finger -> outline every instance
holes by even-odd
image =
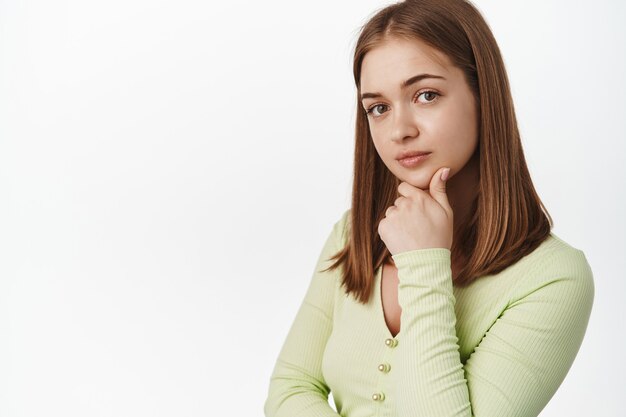
[[[407,197],[401,196],[395,199],[394,204],[396,207],[400,207],[400,204],[403,204]]]
[[[443,207],[448,211],[451,208],[448,200],[446,188],[446,183],[449,176],[450,168],[444,167],[435,173],[431,179],[429,190],[432,197]]]
[[[401,196],[408,197],[417,195],[421,190],[418,188],[406,182],[401,182],[398,187],[398,192]]]

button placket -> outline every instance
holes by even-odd
[[[377,370],[383,374],[388,374],[391,370],[391,365],[387,359],[393,352],[391,349],[395,348],[398,344],[398,340],[394,338],[388,338],[384,340],[385,345],[391,350],[386,350],[384,354],[383,361],[377,365]],[[379,391],[372,393],[372,400],[377,402],[381,402],[385,400],[385,395],[383,390],[379,390]]]
[[[398,344],[398,340],[394,338],[387,338],[385,341],[385,345],[386,345],[391,348],[395,348]]]
[[[385,397],[384,394],[385,393],[379,392],[372,394],[372,399],[375,401],[383,401]]]

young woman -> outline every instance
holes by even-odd
[[[593,276],[584,254],[551,232],[552,221],[534,189],[524,157],[505,68],[496,42],[481,14],[468,2],[461,0],[413,0],[390,5],[373,16],[362,29],[354,54],[354,75],[357,88],[357,107],[353,202],[335,224],[321,252],[312,280],[274,367],[264,408],[266,417],[379,416],[407,417],[412,416],[536,417],[559,388],[575,358],[584,337],[594,298]],[[337,412],[329,406],[328,393],[332,392]]]

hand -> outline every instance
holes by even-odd
[[[441,174],[445,171],[449,172],[449,168],[444,167],[436,172],[431,179],[428,192],[413,186],[407,182],[403,182],[398,186],[398,190],[401,195],[395,200],[394,205],[389,207],[385,213],[385,218],[380,221],[378,228],[379,235],[392,255],[407,251],[429,248],[444,248],[451,249],[453,233],[453,211],[449,203],[446,192],[446,181],[441,179]]]

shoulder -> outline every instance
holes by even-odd
[[[579,279],[588,281],[593,279],[592,272],[589,264],[583,251],[574,247],[562,239],[553,232],[550,234],[535,251],[528,255],[529,259],[532,263],[537,265],[536,269],[543,272],[543,274],[571,276]]]
[[[339,218],[335,223],[333,227],[333,231],[337,242],[339,247],[343,248],[347,242],[347,239],[349,235],[349,231],[351,223],[351,209],[349,208],[343,211]]]
[[[323,269],[330,266],[335,262],[331,258],[340,250],[344,248],[347,243],[348,237],[348,224],[350,220],[350,208],[342,212],[335,221],[330,232],[328,234],[319,257],[317,269]]]
[[[558,290],[586,300],[589,305],[592,301],[594,294],[594,280],[592,271],[584,252],[566,242],[551,231],[549,236],[532,252],[521,259],[515,264],[510,267],[516,276],[516,287],[514,297],[518,299],[522,298],[533,292],[544,289],[549,290]]]
[[[342,227],[343,228],[344,228],[350,224],[351,220],[351,209],[350,208],[346,209],[345,209],[343,213],[342,213],[338,222]]]

